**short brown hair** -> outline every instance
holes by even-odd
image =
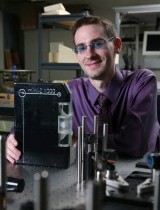
[[[73,40],[76,32],[81,26],[94,24],[101,25],[104,29],[105,33],[107,37],[107,38],[116,37],[116,32],[115,28],[113,24],[110,20],[97,16],[85,16],[81,18],[77,20],[77,21],[73,27],[72,30]]]

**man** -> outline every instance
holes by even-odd
[[[79,19],[73,28],[73,35],[75,47],[75,51],[79,63],[87,77],[74,79],[68,83],[72,93],[73,105],[73,132],[74,136],[77,136],[77,130],[81,123],[82,116],[87,116],[87,131],[91,133],[93,132],[93,116],[100,114],[102,108],[99,102],[99,98],[102,94],[109,101],[104,105],[108,113],[103,115],[105,116],[110,114],[109,126],[108,145],[109,148],[114,148],[121,155],[126,155],[132,157],[141,157],[148,152],[154,152],[157,148],[157,142],[159,135],[159,124],[157,120],[157,91],[156,78],[152,71],[145,69],[139,69],[132,72],[125,70],[119,70],[115,65],[115,55],[120,53],[122,45],[121,40],[116,34],[114,27],[110,21],[94,16],[89,16]],[[8,160],[13,163],[20,158],[21,152],[16,147],[19,143],[14,139],[14,134],[10,134],[7,140],[6,148],[6,155]]]

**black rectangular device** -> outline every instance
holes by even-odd
[[[31,82],[27,83],[22,83],[18,82],[14,84],[14,96],[15,118],[15,136],[18,141],[18,146],[22,153],[22,157],[17,163],[48,166],[52,166],[60,168],[65,168],[69,167],[71,163],[75,162],[75,149],[72,145],[72,109],[71,94],[67,84],[63,83],[43,83],[39,82],[35,83]]]

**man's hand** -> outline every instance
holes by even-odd
[[[7,160],[13,164],[18,160],[19,160],[20,156],[21,156],[21,152],[16,148],[18,144],[17,140],[15,139],[14,134],[10,134],[7,139],[6,142],[6,156]]]

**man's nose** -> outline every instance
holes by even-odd
[[[93,45],[87,45],[86,48],[86,52],[85,52],[87,56],[89,56],[95,54],[95,49],[91,46]]]

